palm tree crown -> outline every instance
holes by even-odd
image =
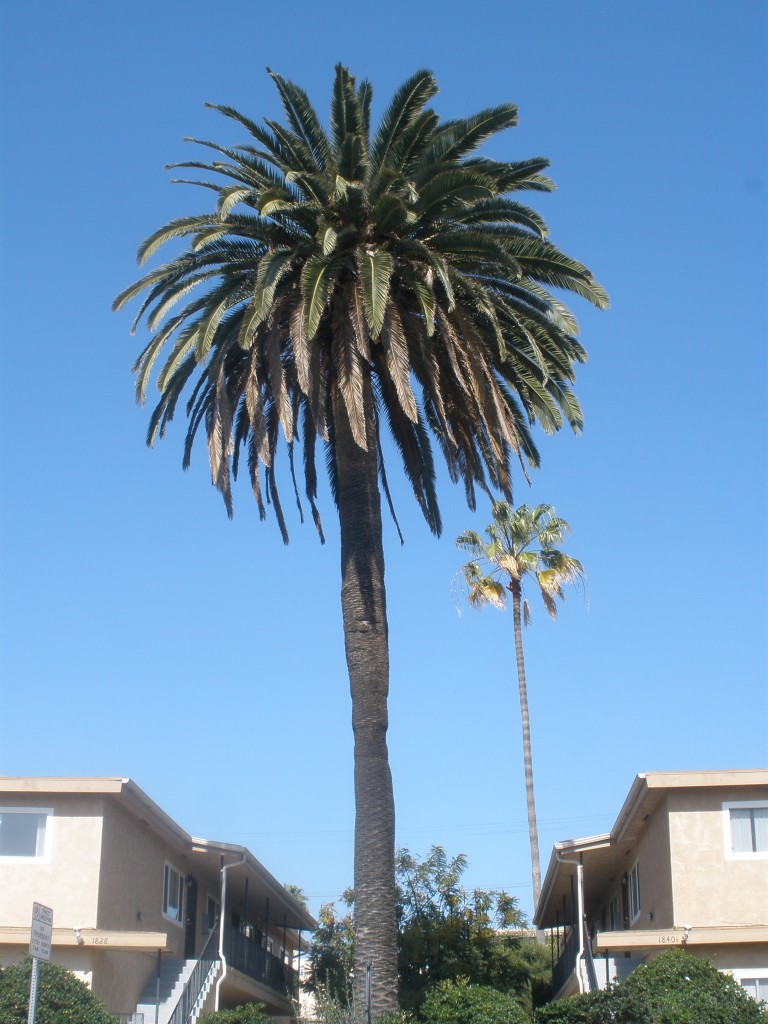
[[[565,600],[564,585],[581,583],[586,577],[580,561],[553,547],[561,542],[570,529],[566,520],[557,517],[552,505],[540,504],[534,508],[524,505],[514,508],[504,501],[497,501],[492,508],[492,523],[485,529],[489,541],[485,543],[475,531],[467,531],[457,538],[457,546],[473,555],[473,559],[462,567],[468,590],[468,599],[473,608],[488,604],[501,609],[506,606],[508,594],[518,585],[523,598],[523,616],[526,626],[531,618],[528,602],[523,592],[526,579],[534,579],[548,612],[554,620],[557,616],[556,598]]]
[[[201,140],[211,158],[179,164],[203,175],[193,182],[215,194],[215,209],[173,221],[150,236],[138,251],[142,264],[167,243],[182,240],[183,252],[149,272],[115,299],[115,309],[143,294],[134,326],[144,319],[152,336],[135,364],[137,398],[143,401],[155,370],[160,397],[149,421],[148,443],[163,435],[188,388],[185,469],[200,425],[207,435],[212,478],[232,515],[232,484],[243,452],[261,517],[271,502],[285,542],[288,537],[275,471],[279,452],[286,451],[295,495],[301,511],[294,450],[300,444],[306,500],[322,539],[317,500],[316,440],[323,444],[340,527],[343,622],[355,741],[355,1003],[361,1010],[370,976],[373,1017],[397,1009],[393,794],[386,741],[389,668],[380,493],[391,507],[381,435],[389,429],[430,530],[441,532],[431,443],[436,438],[454,482],[462,482],[472,508],[477,488],[511,497],[513,460],[535,467],[539,460],[529,427],[537,421],[547,430],[581,426],[581,411],[572,391],[574,365],[585,358],[573,316],[549,289],[567,289],[602,307],[607,298],[588,270],[549,243],[542,218],[514,198],[515,192],[551,190],[544,158],[507,163],[472,155],[487,138],[517,123],[516,107],[505,103],[466,118],[443,121],[427,105],[438,89],[431,73],[420,70],[398,89],[375,130],[370,125],[371,85],[336,67],[328,128],[324,128],[303,90],[271,71],[288,123],[256,122],[228,106],[214,107],[246,131],[248,140],[232,148]]]
[[[334,478],[332,393],[339,390],[358,446],[375,445],[383,490],[387,482],[379,436],[382,418],[392,432],[414,493],[432,531],[440,532],[429,431],[436,437],[454,481],[462,481],[472,508],[476,486],[497,488],[511,500],[510,459],[539,464],[529,425],[538,420],[547,431],[583,423],[572,388],[574,364],[585,358],[573,317],[548,289],[567,289],[603,308],[608,300],[588,270],[549,243],[541,216],[511,197],[522,190],[550,191],[545,158],[502,162],[471,155],[488,137],[517,123],[517,107],[507,103],[466,118],[441,122],[427,104],[437,90],[432,74],[420,70],[399,89],[373,135],[370,126],[371,86],[338,66],[326,132],[303,90],[272,72],[289,124],[256,123],[228,106],[214,107],[247,130],[251,141],[232,148],[202,141],[219,159],[180,164],[224,179],[195,181],[217,195],[216,210],[175,220],[149,237],[138,252],[142,263],[173,238],[190,238],[184,253],[150,272],[116,298],[115,309],[145,291],[136,322],[144,317],[153,337],[135,363],[137,397],[142,401],[162,349],[170,350],[156,377],[161,396],[149,423],[148,443],[163,435],[185,387],[192,384],[184,462],[187,467],[195,434],[205,421],[213,480],[232,514],[230,467],[237,473],[239,450],[245,450],[254,493],[263,517],[263,495],[273,502],[285,540],[287,534],[274,473],[280,427],[292,460],[294,441],[303,435],[305,489],[317,526],[315,438],[328,442],[329,470]],[[367,435],[364,377],[373,377],[372,438]]]

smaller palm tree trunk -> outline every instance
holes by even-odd
[[[535,806],[529,712],[522,638],[522,618],[521,614],[522,590],[520,581],[512,580],[508,587],[512,594],[514,631],[522,727],[524,766],[531,861],[534,909],[538,903],[541,887],[541,877],[539,847],[536,810]],[[540,944],[544,944],[544,933],[537,929],[536,938]]]
[[[345,646],[350,683],[354,740],[355,830],[354,887],[355,942],[353,996],[356,1020],[366,1021],[370,995],[371,1021],[398,1009],[396,901],[394,858],[395,826],[393,790],[387,749],[389,667],[382,528],[376,447],[373,437],[371,377],[366,374],[364,385],[369,450],[364,452],[354,440],[343,401],[337,388],[333,404],[337,474],[337,499],[341,530],[342,605]]]

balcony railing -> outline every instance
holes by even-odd
[[[569,928],[560,957],[554,967],[552,982],[552,991],[556,996],[576,967],[576,962],[579,949],[578,933],[574,928]]]
[[[281,960],[266,950],[258,943],[230,926],[224,925],[224,952],[227,965],[284,996],[293,997],[297,990],[297,979],[296,972]]]

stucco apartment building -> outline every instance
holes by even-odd
[[[123,778],[16,778],[0,776],[0,962],[7,964],[18,961],[28,949],[33,901],[53,908],[52,958],[85,980],[110,1011],[138,1024],[193,1024],[200,1012],[259,1000],[275,1018],[292,1019],[296,984],[295,959],[317,922],[244,846],[193,838],[157,806],[133,781]]]
[[[768,770],[639,773],[609,834],[559,842],[553,849],[534,919],[539,928],[553,929],[558,939],[553,985],[556,998],[605,986],[610,981],[623,978],[637,965],[671,946],[682,946],[692,953],[710,959],[719,969],[730,972],[757,999],[768,999]]]

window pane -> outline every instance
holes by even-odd
[[[748,853],[753,851],[752,838],[751,808],[732,808],[730,811],[732,850],[737,853]]]
[[[768,808],[757,807],[753,809],[754,820],[755,852],[768,852]]]
[[[42,856],[44,847],[45,825],[45,814],[3,811],[0,815],[0,856],[23,856],[27,857]]]
[[[182,876],[166,863],[164,870],[163,911],[167,916],[177,921],[181,921],[182,915],[184,885]]]

